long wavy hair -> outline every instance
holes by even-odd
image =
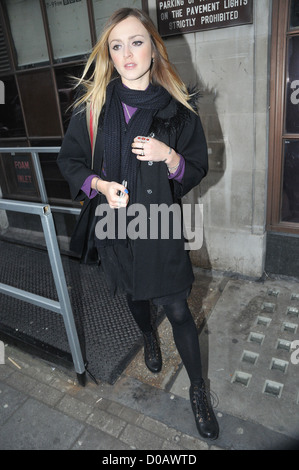
[[[88,59],[81,77],[77,81],[76,86],[83,86],[83,93],[74,106],[76,107],[90,102],[93,112],[94,119],[96,123],[106,100],[106,88],[110,81],[116,76],[114,66],[109,53],[108,38],[113,28],[122,21],[132,16],[138,19],[144,26],[150,35],[153,49],[153,54],[154,60],[151,67],[150,74],[150,80],[153,85],[161,85],[177,100],[193,112],[195,112],[189,103],[190,97],[187,87],[181,79],[169,60],[167,51],[164,43],[154,24],[148,15],[144,12],[140,10],[132,8],[121,8],[112,14],[105,26],[100,38],[94,47]]]

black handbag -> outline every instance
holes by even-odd
[[[70,249],[79,256],[82,263],[85,264],[91,264],[98,263],[99,259],[97,249],[95,245],[95,227],[96,223],[95,212],[96,208],[100,202],[100,195],[98,195],[92,199],[86,197],[84,201],[83,206],[70,241]],[[86,110],[86,116],[92,151],[92,160],[91,169],[93,169],[94,163],[94,152],[96,137],[97,127],[94,123],[90,103],[87,103]]]

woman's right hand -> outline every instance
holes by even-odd
[[[129,200],[129,196],[127,190],[123,185],[116,182],[110,182],[96,178],[94,178],[91,184],[92,188],[96,189],[105,196],[110,207],[114,209],[118,209],[122,207],[126,207]],[[119,196],[119,190],[121,193]]]

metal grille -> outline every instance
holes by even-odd
[[[0,21],[0,73],[10,72],[11,68],[10,63],[9,56],[3,30],[2,26]]]
[[[120,295],[112,297],[109,292],[103,275],[97,266],[82,265],[77,261],[63,256],[63,265],[71,302],[81,344],[89,365],[90,372],[98,379],[111,383],[115,381],[140,347],[142,340],[141,335],[128,309],[125,297]],[[9,331],[17,338],[30,338],[31,342],[35,341],[57,352],[57,356],[61,356],[61,352],[69,353],[68,343],[61,316],[22,301],[0,294],[0,331]],[[56,300],[57,298],[55,286],[47,253],[43,251],[0,241],[0,281],[31,292]]]

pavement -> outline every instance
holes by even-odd
[[[142,348],[113,385],[102,382],[95,384],[89,377],[84,388],[79,384],[74,370],[42,358],[13,344],[5,344],[3,362],[0,366],[0,450],[99,450],[103,452],[102,463],[120,463],[134,465],[134,461],[122,460],[122,456],[135,455],[133,451],[138,450],[146,452],[137,461],[149,464],[160,464],[161,455],[179,455],[186,459],[182,463],[194,464],[201,450],[280,450],[299,449],[299,340],[299,298],[299,279],[265,276],[259,281],[195,268],[195,280],[189,303],[199,330],[203,367],[207,382],[218,402],[215,412],[220,426],[220,437],[214,441],[202,439],[198,434],[188,398],[189,382],[174,345],[170,326],[166,318],[158,325],[164,367],[159,374],[151,374],[144,365]]]

